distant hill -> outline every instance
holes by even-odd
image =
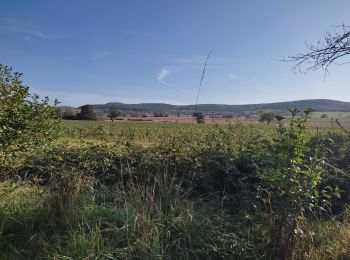
[[[311,99],[309,100],[303,100],[283,102],[255,104],[237,105],[213,104],[197,104],[197,110],[205,113],[224,114],[231,114],[252,112],[261,110],[268,111],[272,111],[280,113],[286,113],[288,108],[295,108],[301,111],[306,108],[312,108],[321,112],[350,112],[350,102],[346,102],[324,99]],[[125,103],[112,102],[114,103],[98,104],[93,105],[95,110],[102,112],[106,112],[113,107],[125,112],[144,113],[153,113],[157,112],[191,114],[195,109],[195,105],[174,105],[159,103],[157,103],[123,104]]]

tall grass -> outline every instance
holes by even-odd
[[[324,186],[331,186],[330,192],[326,194],[331,202],[336,202],[340,205],[337,216],[331,207],[319,209],[326,197],[318,196],[319,203],[301,194],[313,195],[305,181],[314,176],[306,174],[318,173],[320,164],[306,160],[317,147],[331,164],[346,170],[350,164],[344,152],[348,146],[348,136],[336,133],[317,135],[303,131],[303,138],[294,143],[294,131],[286,129],[281,139],[272,130],[247,126],[236,125],[227,127],[161,128],[153,132],[147,128],[133,130],[117,142],[85,142],[82,137],[77,146],[61,142],[48,151],[31,154],[24,160],[13,164],[13,169],[5,169],[0,187],[0,259],[245,259],[301,259],[305,258],[324,259],[338,259],[349,255],[349,216],[344,207],[346,201],[344,196],[333,201],[334,187],[340,183],[330,183],[327,178],[314,189],[321,194]],[[152,135],[164,131],[151,146],[139,146],[139,133],[148,132]],[[329,136],[333,140],[331,148],[336,157],[331,157],[328,148]],[[315,203],[316,211],[308,210],[305,203]],[[322,168],[327,174],[337,176],[331,169]],[[289,156],[297,158],[298,162],[291,161]]]

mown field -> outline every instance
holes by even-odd
[[[63,120],[60,126],[60,136],[57,143],[66,143],[67,145],[106,144],[110,145],[130,142],[144,147],[155,146],[165,142],[171,138],[180,142],[185,139],[194,141],[203,137],[212,132],[221,131],[226,131],[239,128],[246,129],[272,138],[277,126],[275,123],[268,124],[255,121],[252,123],[234,120],[227,124],[206,124],[186,123],[178,123],[170,121],[130,121],[126,120],[108,121]],[[333,132],[340,132],[339,127],[327,128],[321,128],[317,131],[324,132],[328,132],[328,130],[333,130]],[[310,132],[315,132],[317,128],[310,127]]]
[[[310,117],[308,121],[308,125],[313,128],[332,128],[337,129],[336,120],[340,120],[346,128],[350,128],[350,112],[313,112]],[[159,125],[159,123],[163,123],[164,125],[173,124],[180,124],[192,125],[196,123],[195,119],[191,116],[173,116],[171,115],[167,117],[154,117],[150,116],[146,117],[122,117],[113,123],[118,123],[122,126],[128,124],[139,123],[139,125],[154,123]],[[212,118],[208,117],[204,119],[206,125],[230,125],[234,124],[253,125],[258,125],[263,126],[263,123],[259,122],[259,118],[254,117],[252,118],[239,117],[227,118]],[[78,125],[85,121],[79,120],[65,120],[65,125]],[[89,122],[94,125],[100,123],[100,125],[105,125],[112,122],[108,120],[101,121]],[[287,114],[286,119],[291,118]],[[324,119],[321,117],[325,115]],[[88,125],[89,123],[85,123]]]
[[[225,129],[243,124],[232,122],[231,126],[220,124],[212,124],[178,123],[170,121],[166,122],[162,121],[136,121],[120,120],[112,122],[113,121],[95,121],[73,120],[64,120],[61,125],[60,130],[60,140],[63,141],[65,140],[72,141],[84,140],[110,142],[108,143],[127,141],[134,141],[140,144],[156,144],[171,136],[182,138],[194,135],[200,135],[213,129]],[[263,124],[255,128],[264,131],[265,128],[268,131],[274,127]],[[249,128],[256,124],[252,124],[252,126],[246,126]]]
[[[61,130],[60,141],[66,140],[72,143],[82,140],[110,142],[111,143],[125,140],[134,141],[140,144],[146,145],[158,143],[159,141],[172,135],[176,134],[180,137],[207,132],[213,129],[229,129],[242,126],[246,126],[249,129],[255,129],[255,131],[268,135],[273,133],[277,127],[276,122],[269,124],[259,122],[258,119],[247,119],[243,118],[233,119],[223,119],[217,120],[207,119],[205,124],[196,124],[192,117],[185,117],[184,122],[179,121],[178,117],[171,117],[167,118],[138,118],[111,121],[64,120],[61,125]],[[310,132],[316,132],[327,133],[331,132],[338,133],[342,131],[335,121],[332,121],[328,118],[322,119],[312,114],[307,123]],[[340,122],[345,129],[350,128],[350,120],[340,118]],[[287,117],[286,121],[287,125],[289,120]],[[145,121],[154,119],[156,121]]]
[[[7,259],[340,259],[350,256],[350,216],[347,207],[350,184],[346,175],[350,170],[350,135],[339,128],[308,128],[307,120],[301,115],[283,124],[257,124],[247,125],[239,122],[229,125],[217,125],[179,124],[171,122],[95,121],[62,121],[58,127],[58,138],[50,144],[21,155],[20,160],[16,160],[2,167],[2,180],[0,187],[0,259]]]

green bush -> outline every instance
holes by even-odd
[[[49,103],[48,97],[40,101],[38,96],[29,94],[29,88],[24,85],[21,80],[21,74],[17,72],[13,73],[11,68],[0,64],[0,165],[13,163],[15,158],[18,158],[18,154],[23,154],[31,150],[34,151],[40,147],[46,147],[54,140],[57,127],[57,114],[55,108],[56,102],[52,107]]]

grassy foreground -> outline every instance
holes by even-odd
[[[286,128],[255,126],[182,126],[171,124],[128,123],[102,126],[89,122],[84,125],[65,124],[61,130],[61,140],[54,145],[31,153],[24,158],[3,169],[2,181],[0,185],[0,259],[341,259],[350,256],[350,215],[347,209],[347,195],[348,181],[334,169],[324,166],[324,161],[344,171],[349,169],[350,138],[347,134],[336,131],[319,133],[303,129],[302,121]]]

